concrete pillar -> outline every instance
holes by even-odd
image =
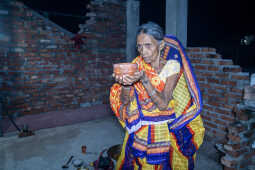
[[[127,27],[126,40],[126,58],[127,62],[129,62],[133,60],[136,55],[136,32],[139,25],[139,19],[140,17],[139,12],[140,2],[135,0],[128,0],[126,6]]]
[[[166,0],[166,20],[165,24],[166,26],[165,30],[166,34],[171,34],[176,36],[182,43],[185,48],[187,44],[187,24],[188,6],[188,0]]]

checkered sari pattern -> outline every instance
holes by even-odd
[[[122,151],[117,163],[116,169],[146,169],[186,170],[192,170],[194,167],[195,154],[197,150],[202,143],[204,134],[204,129],[202,120],[199,114],[202,107],[202,101],[199,88],[196,81],[189,61],[179,41],[174,36],[166,36],[164,39],[165,43],[165,47],[161,53],[161,57],[167,60],[174,60],[180,63],[181,68],[179,74],[176,87],[173,92],[173,98],[169,103],[167,111],[160,111],[153,102],[140,81],[134,84],[130,94],[132,100],[127,107],[123,107],[120,99],[121,85],[117,84],[113,85],[110,92],[110,101],[112,109],[122,125],[126,130],[126,136],[123,143]],[[156,72],[150,65],[145,63],[140,55],[134,59],[133,63],[137,63],[140,71],[143,70],[149,79],[151,83],[158,92],[162,92],[165,86],[165,82],[161,80]],[[120,116],[120,109],[124,115]]]

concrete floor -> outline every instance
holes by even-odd
[[[62,165],[66,162],[71,155],[73,155],[75,159],[82,159],[87,166],[91,162],[97,159],[101,151],[113,145],[122,143],[122,140],[124,136],[124,132],[115,118],[111,116],[108,116],[103,118],[86,122],[54,128],[43,129],[36,131],[34,136],[18,138],[16,132],[7,133],[4,137],[0,137],[0,170],[61,170]],[[222,170],[222,168],[218,161],[219,156],[213,145],[209,140],[205,140],[198,153],[196,166],[195,170]],[[81,145],[87,145],[87,153],[83,154],[81,151]],[[74,166],[70,163],[69,170],[75,170]]]

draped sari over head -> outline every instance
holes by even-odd
[[[157,73],[151,65],[144,62],[143,58],[139,56],[134,59],[132,63],[137,63],[139,71],[144,71],[150,82],[157,92],[163,92],[167,77],[177,73],[178,77],[177,82],[172,94],[172,98],[169,102],[167,109],[163,111],[159,110],[148,94],[141,81],[134,83],[131,88],[130,93],[131,102],[127,105],[123,105],[120,99],[122,85],[116,83],[112,87],[110,93],[110,101],[112,109],[122,125],[127,131],[123,146],[122,152],[117,165],[117,169],[135,169],[148,166],[147,168],[153,169],[157,168],[170,169],[176,167],[183,167],[183,169],[192,169],[194,166],[194,154],[203,141],[204,130],[200,114],[202,106],[202,101],[200,91],[194,74],[191,65],[181,44],[174,36],[166,36],[164,39],[164,47],[161,52],[161,56],[166,62],[160,73]]]

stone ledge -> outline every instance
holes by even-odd
[[[89,107],[81,108],[73,110],[54,111],[38,114],[32,115],[28,115],[16,118],[15,123],[20,127],[25,124],[29,125],[29,129],[34,131],[36,130],[61,126],[73,124],[98,119],[108,116],[113,116],[113,114],[109,105],[103,104],[97,104],[99,105],[94,105]],[[3,131],[4,134],[10,132],[17,131],[13,125],[11,123],[9,119],[5,118],[2,120],[0,120],[0,124],[2,125]]]

